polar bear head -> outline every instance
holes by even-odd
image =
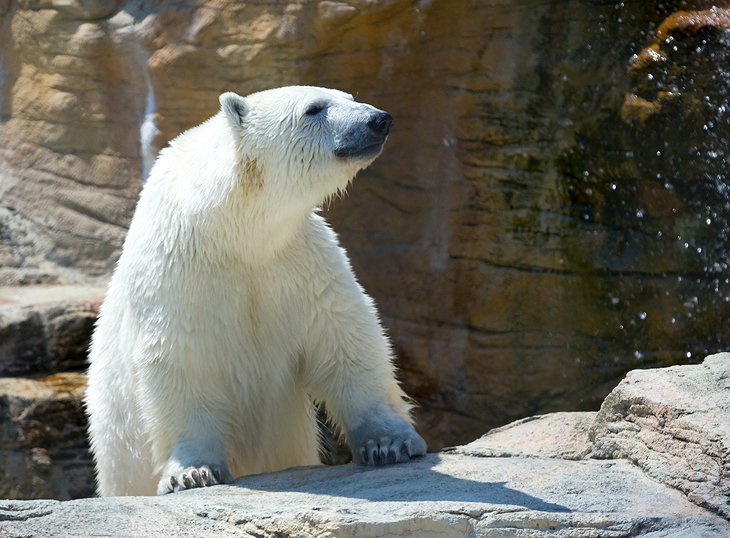
[[[231,92],[220,95],[221,112],[232,131],[245,169],[254,172],[262,190],[279,198],[297,198],[303,202],[315,205],[344,189],[357,172],[370,164],[381,152],[393,122],[391,115],[368,104],[356,102],[351,95],[337,90],[303,86],[292,86],[263,91],[244,97]]]

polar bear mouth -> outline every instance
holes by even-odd
[[[335,149],[334,153],[336,157],[350,159],[365,159],[377,157],[381,152],[383,147],[384,141],[382,142],[378,142],[358,147],[344,147]]]

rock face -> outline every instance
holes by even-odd
[[[0,498],[45,498],[72,499],[93,495],[95,487],[93,468],[86,438],[86,423],[81,404],[85,383],[85,375],[78,373],[63,373],[35,379],[9,378],[0,378],[0,469],[2,476],[0,483]]]
[[[282,84],[307,83],[343,88],[393,113],[397,123],[384,156],[356,181],[349,197],[334,204],[327,214],[348,249],[360,279],[378,303],[396,346],[406,390],[421,404],[418,418],[432,447],[466,442],[484,430],[538,412],[595,408],[628,369],[691,361],[730,344],[727,266],[727,182],[728,11],[700,1],[618,2],[389,1],[254,2],[182,0],[174,3],[99,1],[0,2],[0,198],[0,283],[72,282],[112,270],[143,178],[157,150],[178,133],[214,113],[221,90],[248,92]]]
[[[92,286],[25,286],[21,287],[0,287],[0,376],[13,376],[81,370],[86,369],[86,353],[96,316],[104,294],[104,288]]]
[[[629,459],[652,477],[685,493],[692,502],[708,508],[730,519],[730,353],[709,356],[702,365],[674,367],[657,370],[631,372],[606,398],[590,430],[590,436],[593,443],[593,458]]]
[[[86,349],[103,292],[103,288],[88,286],[26,286],[22,287],[0,287],[0,375],[13,377],[0,377],[0,498],[45,498],[70,499],[93,495],[95,488],[93,465],[88,449],[86,422],[81,403],[85,385]]]

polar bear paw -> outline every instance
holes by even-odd
[[[390,418],[385,420],[381,419],[374,424],[364,424],[347,436],[352,450],[353,461],[361,465],[374,466],[407,462],[416,457],[425,455],[427,450],[426,442],[406,421],[400,418]]]
[[[199,467],[191,466],[172,474],[165,474],[158,484],[157,493],[159,495],[201,487],[206,487],[231,482],[233,478],[228,471],[216,466],[203,465]]]
[[[408,462],[411,458],[425,455],[426,451],[426,445],[422,438],[414,432],[412,436],[382,437],[378,439],[369,439],[356,452],[359,457],[354,460],[362,465],[378,466],[388,464]]]

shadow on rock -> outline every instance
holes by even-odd
[[[408,463],[381,467],[362,467],[351,464],[332,467],[317,466],[293,469],[270,474],[242,477],[232,485],[255,491],[301,493],[326,497],[336,496],[380,502],[432,502],[437,501],[519,506],[533,510],[551,512],[572,512],[565,506],[545,501],[537,497],[506,486],[507,481],[493,481],[473,473],[465,466],[463,470],[450,465],[448,475],[435,469],[443,462],[443,456],[431,454]]]

